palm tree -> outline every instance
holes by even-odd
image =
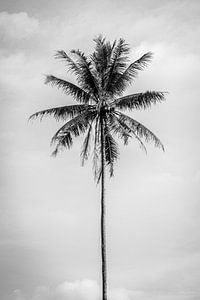
[[[114,164],[119,155],[118,146],[116,138],[122,139],[126,146],[130,137],[136,138],[142,148],[146,151],[145,142],[153,142],[155,146],[164,149],[162,144],[155,134],[139,122],[122,112],[126,110],[131,111],[135,109],[145,109],[151,107],[151,105],[164,100],[164,93],[155,91],[147,91],[143,93],[136,93],[122,97],[123,92],[127,87],[136,77],[139,71],[144,69],[153,56],[151,52],[146,53],[136,61],[128,64],[128,56],[130,49],[122,38],[112,44],[100,36],[94,39],[95,45],[94,52],[88,57],[79,50],[72,50],[69,55],[63,50],[57,51],[55,57],[64,61],[69,69],[76,77],[78,85],[51,75],[46,75],[46,83],[61,89],[68,95],[70,95],[79,103],[76,105],[69,105],[47,109],[37,112],[30,117],[30,119],[41,118],[45,116],[53,116],[56,120],[65,122],[63,126],[56,132],[52,139],[52,143],[56,144],[55,149],[52,154],[56,156],[60,149],[71,148],[74,138],[86,133],[81,152],[82,162],[88,159],[92,146],[93,152],[93,159],[94,175],[97,183],[101,182],[101,250],[102,272],[102,299],[107,300],[107,279],[106,256],[106,239],[105,216],[105,175],[107,167],[111,177],[113,173]]]

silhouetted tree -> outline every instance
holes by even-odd
[[[55,57],[64,61],[70,71],[75,75],[78,85],[51,75],[46,75],[46,83],[61,89],[68,95],[71,95],[79,104],[52,108],[37,112],[29,118],[32,119],[39,117],[42,119],[45,115],[53,116],[56,120],[65,122],[63,126],[56,132],[52,139],[52,143],[56,144],[55,151],[51,154],[56,155],[60,149],[67,148],[71,148],[74,138],[86,133],[81,152],[83,164],[88,158],[92,147],[93,151],[93,161],[95,178],[99,184],[101,181],[101,247],[102,269],[102,299],[107,300],[107,279],[106,256],[106,239],[105,216],[105,172],[107,167],[111,176],[113,176],[114,163],[119,155],[118,146],[115,138],[121,138],[126,146],[130,137],[136,138],[142,148],[146,151],[144,142],[154,142],[155,146],[163,149],[163,146],[159,139],[146,127],[131,117],[122,112],[127,110],[131,111],[135,109],[145,109],[151,107],[151,105],[164,100],[164,93],[155,91],[147,91],[143,93],[136,93],[121,97],[127,86],[133,82],[139,71],[144,69],[153,56],[151,52],[146,53],[136,61],[128,64],[128,55],[131,50],[122,38],[112,44],[100,36],[94,40],[95,44],[95,50],[88,58],[84,53],[79,50],[72,50],[69,55],[63,50],[57,51]]]

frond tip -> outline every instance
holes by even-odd
[[[67,95],[71,95],[73,98],[79,102],[86,103],[88,103],[90,99],[90,93],[89,95],[86,91],[74,84],[65,80],[58,78],[52,75],[47,75],[46,77],[45,84],[52,84],[50,85],[55,86],[59,89],[61,88]]]

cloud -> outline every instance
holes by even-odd
[[[67,281],[63,283],[57,288],[56,292],[61,298],[62,299],[66,298],[74,300],[80,299],[81,300],[94,300],[98,299],[99,295],[99,287],[96,281],[92,280],[84,279],[86,280],[79,280],[72,282]]]
[[[11,294],[9,299],[12,300],[26,300],[23,295],[20,289],[15,289],[17,290],[14,290],[12,294]]]
[[[190,290],[186,291],[174,291],[170,292],[164,287],[160,289],[155,290],[147,289],[136,290],[124,288],[111,288],[108,297],[111,300],[146,300],[153,299],[165,300],[169,300],[188,299],[186,300],[196,299],[197,295],[194,291],[194,289],[192,293]],[[82,279],[84,280],[79,280],[71,282],[67,281],[58,286],[54,292],[54,296],[56,300],[72,299],[73,300],[84,300],[88,299],[95,300],[101,299],[101,294],[100,287],[96,281],[87,279]]]
[[[40,286],[36,287],[32,295],[25,297],[23,292],[18,289],[13,292],[11,296],[10,300],[63,300],[67,299],[74,300],[97,300],[101,299],[101,293],[99,284],[95,280],[87,279],[81,279],[83,280],[67,281],[60,284],[56,287],[51,289],[50,287]],[[122,288],[112,288],[109,293],[109,300],[129,300],[133,299],[135,300],[139,299],[143,300],[143,291],[133,291],[128,289]]]
[[[70,281],[66,281],[62,283],[56,287],[51,289],[51,288],[43,286],[38,286],[33,293],[33,294],[25,297],[21,290],[15,290],[12,294],[9,300],[64,300],[68,299],[73,300],[100,300],[101,298],[100,285],[94,280],[84,279],[82,280]],[[171,293],[159,291],[160,290],[148,291],[138,290],[134,290],[123,288],[112,288],[107,296],[111,300],[194,300],[198,299],[196,294],[193,292],[183,292],[185,291]]]
[[[30,37],[36,33],[39,27],[39,21],[33,17],[29,17],[27,13],[25,12],[16,13],[10,14],[6,12],[1,12],[0,15],[0,36],[4,41],[8,41],[26,39]]]

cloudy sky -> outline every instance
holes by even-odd
[[[200,181],[199,136],[200,93],[199,89],[200,67],[200,46],[198,38],[200,34],[200,4],[198,0],[122,0],[111,1],[81,0],[39,0],[0,0],[0,27],[1,48],[0,53],[1,148],[0,219],[0,300],[98,300],[100,279],[100,253],[99,218],[100,214],[99,189],[94,183],[90,162],[82,169],[80,162],[80,141],[74,144],[73,150],[61,153],[55,160],[51,156],[50,139],[60,125],[50,118],[41,122],[27,122],[29,115],[39,110],[71,103],[72,99],[55,88],[44,85],[44,74],[53,74],[74,81],[66,70],[65,65],[53,58],[56,50],[63,49],[67,51],[79,48],[87,53],[93,52],[93,38],[101,33],[111,40],[122,37],[130,44],[132,61],[148,51],[154,52],[153,62],[145,71],[140,73],[136,82],[128,89],[127,93],[151,90],[168,91],[165,103],[159,104],[150,110],[135,112],[134,116],[159,136],[166,147],[164,153],[149,144],[147,156],[142,152],[134,140],[126,147],[120,146],[121,155],[115,169],[115,178],[106,181],[108,261],[110,300],[196,300],[200,298],[200,240],[199,229],[200,203],[198,198]]]

